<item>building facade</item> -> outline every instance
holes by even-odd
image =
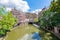
[[[34,22],[34,19],[37,18],[38,15],[37,14],[28,12],[27,14],[26,12],[26,18],[29,19],[29,22]]]
[[[23,13],[25,12],[19,11],[15,10],[17,9],[12,9],[12,11],[11,11],[13,15],[17,20],[17,23],[24,23],[26,18],[25,14]]]

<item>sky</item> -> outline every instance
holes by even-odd
[[[9,10],[9,11],[14,8],[17,8],[15,9],[20,10],[24,12],[27,12],[30,8],[27,2],[22,0],[0,0],[0,7],[5,6],[7,11]]]
[[[14,8],[16,8],[18,10],[23,10],[21,11],[26,12],[31,11],[29,12],[41,11],[41,9],[45,7],[49,7],[51,0],[0,0],[0,7],[2,7],[4,5],[6,8],[6,10],[10,10]]]
[[[52,0],[24,0],[27,1],[30,7],[30,11],[38,9],[43,9],[41,8],[48,7],[50,5],[51,1]]]

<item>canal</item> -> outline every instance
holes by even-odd
[[[12,30],[10,30],[12,31],[8,33],[5,38],[7,40],[59,40],[57,37],[50,33],[44,30],[40,29],[40,30],[35,27],[35,26],[28,24],[24,24],[26,25],[21,25],[16,28]]]

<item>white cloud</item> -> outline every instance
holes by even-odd
[[[6,8],[6,11],[11,11],[11,8]]]
[[[41,9],[37,9],[31,12],[34,13],[39,14],[37,13],[43,10]]]
[[[21,10],[25,12],[29,10],[30,8],[27,2],[22,0],[0,0],[0,6],[4,6],[3,5],[7,7],[7,9],[11,10],[10,9],[11,7],[11,9],[15,7],[17,10]]]

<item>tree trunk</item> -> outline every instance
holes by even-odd
[[[54,32],[57,33],[58,33],[57,27],[54,27]]]

